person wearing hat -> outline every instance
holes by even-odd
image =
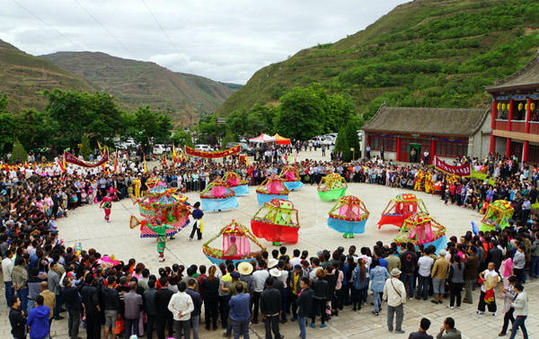
[[[442,249],[439,253],[439,257],[434,263],[431,273],[433,288],[434,299],[430,301],[436,304],[443,303],[443,295],[445,291],[445,280],[448,278],[450,265],[448,260],[446,258],[446,251]]]
[[[281,339],[282,337],[279,330],[279,318],[281,311],[281,293],[275,286],[275,276],[279,271],[274,267],[270,272],[271,277],[267,279],[265,283],[266,289],[262,292],[261,297],[260,305],[262,316],[264,321],[266,334],[265,335],[265,339]],[[273,331],[273,337],[271,336]]]
[[[393,322],[394,314],[396,313],[395,333],[401,334],[405,332],[401,329],[404,314],[403,313],[403,306],[406,302],[406,290],[404,285],[400,279],[401,271],[397,268],[393,268],[391,272],[392,277],[385,282],[383,294],[383,300],[387,301],[388,305],[387,325],[390,332],[393,332]]]
[[[247,286],[247,290],[244,290],[245,293],[247,293],[251,294],[253,287],[253,279],[251,274],[253,271],[253,266],[251,263],[247,262],[242,262],[238,264],[237,269],[240,275],[240,281],[243,281]]]

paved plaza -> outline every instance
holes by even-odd
[[[175,263],[189,265],[193,263],[211,265],[200,249],[203,241],[187,240],[191,228],[184,229],[172,240],[167,243],[166,263],[158,263],[155,239],[140,239],[138,228],[129,229],[129,219],[131,215],[139,216],[136,206],[128,199],[113,204],[111,223],[106,223],[103,218],[103,212],[95,205],[86,206],[70,212],[69,217],[58,221],[61,236],[68,247],[80,240],[84,249],[95,248],[102,254],[114,255],[126,261],[131,258],[144,262],[154,274],[158,267]],[[337,317],[332,318],[325,329],[308,329],[308,338],[364,338],[375,335],[407,338],[410,331],[416,331],[421,317],[429,317],[432,322],[430,333],[437,334],[445,316],[455,317],[457,328],[463,332],[463,338],[495,338],[500,331],[503,319],[501,312],[495,317],[488,315],[479,316],[475,314],[478,298],[478,289],[474,295],[474,305],[464,304],[461,310],[448,310],[447,303],[440,305],[412,300],[405,306],[405,335],[390,334],[387,330],[385,305],[382,313],[377,317],[371,314],[372,306],[365,307],[359,312],[352,312],[349,306]],[[288,246],[289,253],[295,248],[308,250],[311,257],[320,249],[332,250],[341,245],[347,248],[351,245],[372,247],[376,241],[391,242],[399,229],[388,224],[378,231],[377,220],[391,198],[406,191],[399,189],[367,184],[350,184],[347,194],[354,194],[364,201],[370,214],[364,234],[358,235],[353,239],[346,239],[326,225],[327,213],[333,204],[321,201],[318,197],[315,185],[306,185],[302,190],[291,193],[289,197],[299,211],[299,217],[301,226],[298,244]],[[439,197],[416,192],[417,196],[423,199],[431,215],[448,229],[447,236],[459,236],[471,229],[471,221],[479,221],[481,216],[471,210],[454,206],[444,206]],[[249,196],[238,197],[240,208],[220,213],[205,213],[203,238],[207,240],[233,219],[247,226],[258,208],[255,187],[250,187]],[[527,321],[528,332],[533,335],[539,332],[539,323],[537,295],[539,288],[539,282],[533,281],[525,285],[530,299],[530,315]],[[9,338],[9,325],[4,298],[1,298],[0,327],[0,338]],[[52,324],[53,338],[67,338],[67,319]],[[285,338],[296,338],[299,332],[296,323],[289,323],[281,326]],[[251,325],[252,338],[264,338],[264,324]],[[201,329],[201,338],[218,338],[222,336],[222,331],[207,332]],[[199,200],[198,193],[188,193],[189,202],[193,203]],[[268,250],[277,248],[267,241],[261,240]],[[503,300],[498,297],[498,309],[502,310]],[[85,332],[81,330],[81,336],[85,338]]]

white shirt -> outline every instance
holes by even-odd
[[[317,267],[312,269],[312,270],[309,274],[309,279],[314,280],[316,279],[316,274],[318,270],[322,269],[323,268],[319,266]]]
[[[430,275],[432,266],[434,262],[433,258],[429,257],[430,256],[422,255],[418,260],[418,267],[419,265],[418,273],[423,277],[429,277]]]
[[[383,296],[383,300],[387,300],[388,305],[392,307],[396,307],[402,304],[406,304],[406,290],[403,283],[397,278],[393,278],[387,279],[384,286]]]
[[[301,258],[299,257],[294,257],[289,260],[291,261],[289,261],[293,268],[296,265],[301,265]]]
[[[499,282],[501,278],[495,270],[489,271],[491,270],[485,269],[487,270],[483,271],[483,276],[485,280],[486,280],[488,276],[497,277],[497,281]],[[481,286],[481,290],[482,292],[486,292],[485,286],[484,282]]]
[[[1,264],[2,268],[4,282],[10,282],[12,281],[11,276],[14,264],[13,263],[12,259],[11,259],[7,257],[3,259]]]
[[[253,280],[252,279],[253,287],[253,291],[259,293],[263,292],[265,283],[267,279],[269,276],[269,272],[266,270],[258,270],[253,272],[252,276]]]
[[[185,321],[190,320],[190,314],[194,309],[194,305],[191,297],[187,293],[178,291],[177,293],[173,294],[169,303],[168,306],[169,311],[172,312],[174,320],[179,321]],[[182,312],[182,316],[180,319],[178,316],[178,312]]]

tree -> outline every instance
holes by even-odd
[[[326,113],[324,109],[324,105],[312,86],[307,88],[295,87],[286,94],[281,97],[281,105],[276,120],[276,128],[279,134],[295,139],[306,140],[320,133],[323,129],[323,124],[325,120]]]
[[[90,141],[88,137],[88,135],[84,134],[81,138],[80,150],[80,154],[82,155],[84,159],[89,160],[89,157],[91,153],[92,155],[92,150],[90,146]]]
[[[34,109],[28,109],[14,116],[14,123],[17,128],[15,134],[18,140],[23,144],[25,148],[31,151],[36,152],[43,148],[48,147],[52,148],[54,144],[57,145],[57,140],[59,125],[58,121],[52,119],[47,112],[41,112]],[[63,151],[65,149],[60,146],[59,150]]]
[[[360,123],[358,119],[351,119],[348,124],[344,125],[339,131],[337,139],[335,143],[335,152],[338,154],[342,152],[342,160],[347,161],[358,159],[360,156],[360,151],[359,138],[357,134],[357,129]]]
[[[128,134],[137,142],[141,145],[144,151],[149,151],[150,144],[155,143],[161,143],[169,140],[172,127],[171,121],[169,117],[161,113],[154,112],[150,110],[149,106],[144,107],[140,107],[137,111],[132,114],[125,115],[124,118],[128,125]]]
[[[91,138],[104,141],[111,140],[115,136],[124,132],[126,126],[122,118],[121,112],[113,100],[112,96],[106,93],[98,93],[92,94],[84,92],[66,91],[56,89],[51,92],[46,90],[42,93],[47,97],[49,101],[44,111],[57,122],[57,126],[55,140],[55,146],[61,150],[67,148],[74,148],[81,139],[82,135],[86,134]]]
[[[191,133],[187,131],[183,130],[183,127],[178,127],[173,133],[172,139],[175,144],[180,147],[186,146],[193,147],[193,142]]]
[[[14,163],[23,163],[27,161],[27,153],[24,147],[20,142],[18,138],[13,145],[12,153],[11,156],[10,161]]]

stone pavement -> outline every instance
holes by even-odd
[[[209,265],[210,263],[201,250],[202,241],[188,241],[189,229],[181,231],[175,239],[167,243],[166,261],[163,265],[157,259],[155,239],[140,239],[138,229],[131,230],[128,225],[131,214],[139,217],[137,209],[128,199],[113,204],[112,223],[106,223],[103,219],[103,212],[94,204],[71,211],[68,218],[58,220],[60,236],[70,247],[79,239],[84,248],[95,248],[103,254],[113,254],[125,261],[131,258],[144,262],[153,273],[157,268],[175,263],[187,265],[194,263]],[[311,256],[323,247],[332,250],[341,245],[347,248],[351,245],[372,247],[377,240],[391,243],[397,232],[397,227],[387,225],[378,230],[376,223],[390,199],[406,190],[366,184],[350,184],[347,194],[352,194],[361,198],[370,212],[370,216],[366,226],[366,232],[351,239],[345,239],[326,225],[327,213],[334,204],[321,201],[318,197],[315,185],[307,185],[301,190],[291,193],[289,197],[299,211],[300,233],[298,244],[288,246],[289,252],[296,248],[309,250]],[[406,305],[404,328],[408,334],[398,336],[387,332],[385,322],[385,309],[378,318],[371,314],[372,307],[368,307],[359,312],[352,312],[349,307],[331,320],[325,329],[308,329],[308,338],[362,338],[373,335],[387,335],[405,338],[412,331],[416,331],[421,317],[426,316],[433,321],[430,333],[436,334],[445,317],[450,315],[455,318],[457,326],[464,334],[464,338],[496,338],[504,319],[500,313],[497,317],[475,315],[478,293],[474,297],[475,305],[464,304],[462,310],[448,310],[446,306],[412,300]],[[471,229],[470,221],[480,221],[481,216],[471,210],[454,206],[444,206],[439,197],[416,192],[417,196],[423,199],[430,213],[438,222],[447,227],[447,236],[459,236]],[[234,210],[218,213],[206,213],[204,220],[204,238],[208,239],[234,218],[248,227],[250,219],[258,209],[254,187],[250,187],[250,195],[238,198],[241,207]],[[539,291],[539,282],[531,282],[526,286],[530,301],[530,315],[526,323],[530,334],[539,333],[539,323],[537,295]],[[0,339],[9,338],[9,325],[4,298],[0,298]],[[52,324],[54,338],[66,338],[67,321],[63,320]],[[281,328],[286,338],[296,338],[299,332],[296,324],[288,323]],[[264,324],[250,326],[254,338],[264,337]],[[298,161],[307,158],[322,160],[320,152],[301,152]],[[220,338],[223,331],[209,332],[202,331],[201,338]],[[193,203],[199,200],[198,193],[188,193],[189,201]],[[261,241],[270,250],[276,247],[265,241]],[[501,310],[503,301],[498,300],[498,306]]]

